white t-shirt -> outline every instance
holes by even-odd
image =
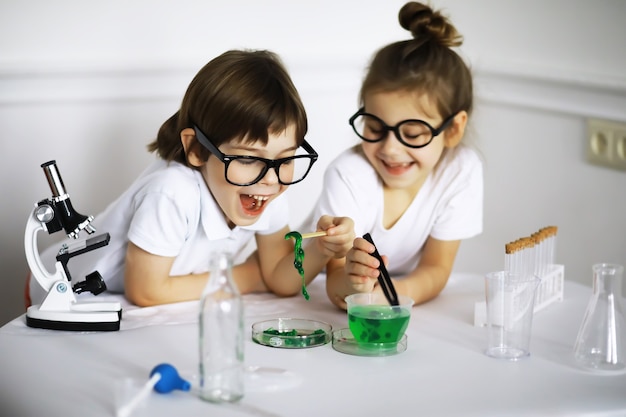
[[[440,161],[438,167],[430,174],[410,205],[396,223],[389,229],[383,228],[383,182],[361,151],[360,146],[356,146],[343,152],[329,165],[325,173],[323,190],[309,220],[309,227],[315,228],[313,221],[322,215],[345,216],[352,218],[355,223],[355,232],[358,237],[370,232],[380,254],[388,256],[388,271],[395,276],[403,276],[415,269],[420,258],[423,246],[429,236],[439,240],[462,240],[482,233],[483,187],[483,177],[482,164],[477,154],[468,147],[451,148]]]
[[[258,221],[249,226],[229,228],[222,211],[208,189],[201,173],[179,163],[157,160],[147,168],[124,193],[95,218],[92,224],[97,230],[96,234],[108,232],[111,237],[108,245],[71,258],[68,263],[73,285],[82,280],[88,274],[96,270],[101,274],[110,292],[124,293],[124,261],[129,240],[145,251],[156,255],[176,258],[170,272],[172,276],[208,272],[209,253],[214,249],[228,247],[235,255],[246,246],[256,233],[267,234],[276,232],[288,224],[288,202],[285,196],[281,195],[268,205]],[[55,258],[61,243],[49,248],[41,254],[42,261],[50,272],[54,271]],[[39,304],[46,295],[40,285],[31,276],[30,293],[33,304]],[[62,243],[72,244],[77,241],[69,238]]]

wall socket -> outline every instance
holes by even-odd
[[[626,171],[626,123],[622,123],[597,119],[587,119],[587,160],[593,164]]]

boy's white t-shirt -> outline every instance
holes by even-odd
[[[269,204],[256,223],[248,226],[229,229],[222,211],[211,194],[200,172],[176,162],[157,160],[148,167],[122,195],[95,218],[92,224],[97,229],[96,234],[110,232],[110,241],[108,245],[71,258],[68,263],[73,285],[82,280],[88,274],[96,270],[101,274],[110,292],[124,293],[124,264],[128,241],[148,252],[157,255],[176,258],[170,272],[172,276],[208,272],[209,255],[213,250],[226,248],[237,254],[246,246],[256,233],[267,234],[276,232],[288,224],[288,200],[283,194]],[[68,239],[45,250],[40,256],[48,271],[53,272],[56,255],[62,243],[72,244],[77,241]],[[30,293],[33,304],[41,303],[46,294],[32,276],[30,282]],[[85,239],[89,237],[83,231],[80,236]]]
[[[309,227],[316,228],[312,221],[322,215],[345,216],[354,219],[356,236],[362,236],[369,231],[380,254],[388,256],[388,269],[391,275],[402,277],[416,268],[426,241],[429,236],[439,240],[459,240],[469,238],[482,232],[483,190],[483,174],[481,160],[474,151],[466,147],[451,148],[439,162],[437,168],[430,174],[410,205],[397,222],[389,229],[383,228],[383,182],[362,152],[359,145],[342,152],[329,166],[325,172],[323,189],[309,220]]]

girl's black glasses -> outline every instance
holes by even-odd
[[[411,148],[421,148],[427,146],[437,136],[449,126],[458,112],[454,113],[444,120],[439,128],[434,128],[424,121],[416,119],[403,120],[394,126],[390,126],[378,117],[372,114],[366,113],[362,107],[349,119],[349,123],[353,128],[356,134],[364,141],[373,143],[380,141],[386,137],[389,131],[393,131],[397,139],[404,145]]]

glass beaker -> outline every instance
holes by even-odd
[[[574,347],[574,356],[579,365],[587,369],[597,371],[626,371],[626,323],[621,304],[622,295],[621,290],[624,266],[616,264],[602,263],[593,265],[593,281],[592,292]]]

